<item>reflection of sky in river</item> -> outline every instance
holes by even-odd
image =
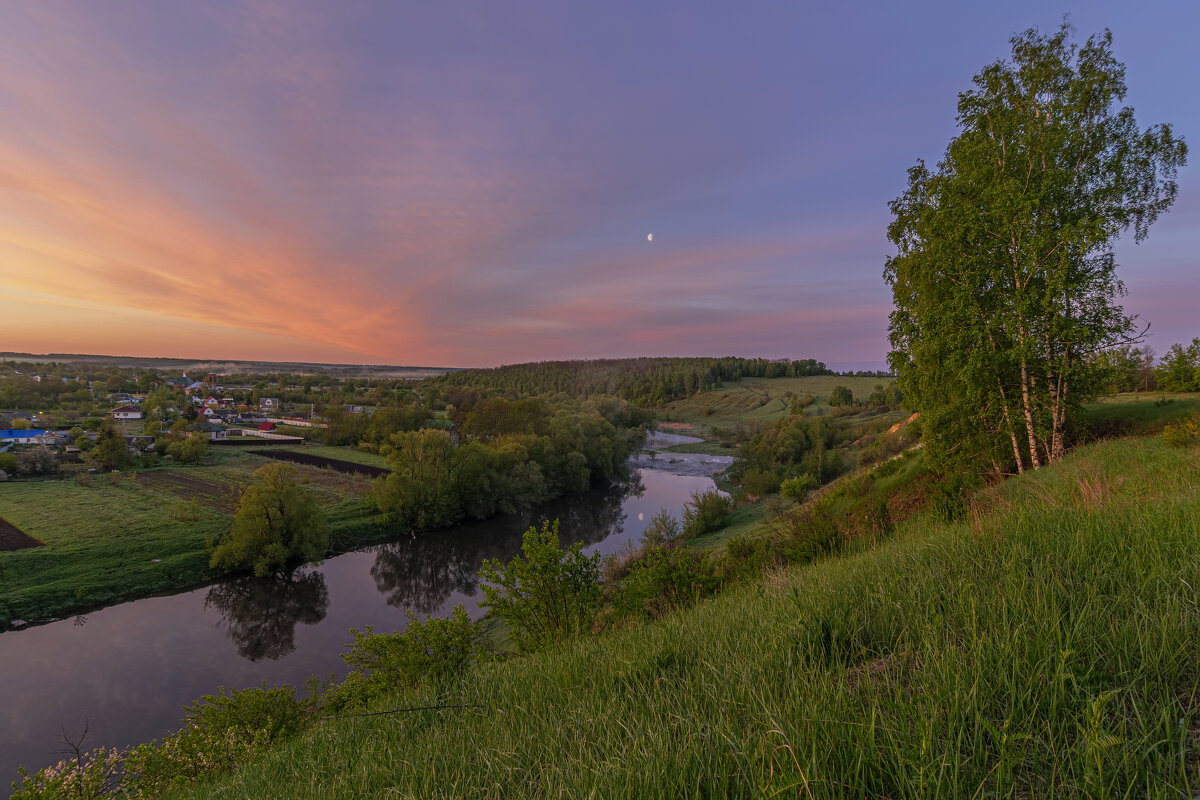
[[[545,518],[559,518],[563,543],[584,542],[586,552],[614,553],[640,536],[650,518],[663,507],[677,514],[692,492],[713,488],[711,477],[637,469],[631,492],[603,491],[563,501],[533,512],[396,541],[329,559],[294,585],[236,579],[208,588],[121,604],[80,617],[0,635],[0,788],[15,780],[18,763],[36,769],[60,758],[63,731],[76,736],[87,723],[91,729],[84,746],[126,745],[154,738],[178,726],[184,705],[222,685],[241,687],[288,682],[300,686],[312,675],[343,674],[345,667],[339,655],[349,639],[348,629],[370,626],[381,633],[403,626],[406,606],[437,616],[447,615],[461,601],[472,616],[481,616],[475,574],[483,558],[507,559],[519,550],[521,532]]]

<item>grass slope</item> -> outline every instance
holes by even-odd
[[[729,428],[738,424],[747,425],[773,422],[788,415],[792,397],[802,397],[807,393],[813,394],[818,400],[804,411],[809,414],[822,413],[830,408],[827,401],[832,388],[839,385],[849,388],[857,400],[867,397],[876,385],[886,386],[891,379],[881,378],[823,376],[812,376],[799,378],[747,378],[735,383],[726,384],[721,388],[669,403],[664,408],[664,418],[706,428]]]
[[[1084,448],[1055,467],[1006,482],[979,495],[962,522],[941,525],[919,516],[900,526],[896,538],[870,552],[778,573],[663,621],[581,641],[529,658],[485,665],[456,688],[394,697],[391,708],[460,703],[479,707],[332,720],[213,784],[178,792],[174,797],[597,797],[1194,797],[1200,785],[1200,451],[1169,448],[1157,440],[1119,440]]]

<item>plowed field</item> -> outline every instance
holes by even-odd
[[[232,487],[172,472],[161,472],[157,471],[138,474],[138,484],[164,491],[187,500],[195,499],[202,506],[225,513],[231,513],[235,510],[240,496],[237,490]]]
[[[0,517],[0,551],[11,551],[33,547],[44,546],[42,542],[26,534],[15,526]]]

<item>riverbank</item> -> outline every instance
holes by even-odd
[[[859,539],[844,557],[767,574],[699,606],[517,660],[482,664],[452,690],[427,688],[382,699],[373,709],[459,706],[384,716],[327,720],[223,778],[176,792],[172,797],[373,797],[391,793],[414,796],[545,797],[568,795],[614,797],[775,794],[840,796],[865,792],[893,797],[966,796],[1191,796],[1200,785],[1200,678],[1195,671],[1195,642],[1200,635],[1200,492],[1195,448],[1173,448],[1156,439],[1110,441],[1079,449],[1060,464],[977,493],[959,522],[941,522],[926,511],[897,524],[889,540]]]
[[[271,461],[264,456],[234,448],[211,448],[205,464],[109,473],[81,473],[68,480],[7,483],[0,492],[0,516],[44,545],[0,554],[0,631],[16,619],[32,623],[79,613],[118,602],[206,584],[218,576],[208,566],[208,545],[228,530],[241,488],[248,483],[254,470]],[[335,552],[395,535],[365,500],[372,484],[369,477],[300,466],[300,479],[328,514]]]
[[[40,546],[0,552],[0,631],[83,613],[120,602],[206,585],[223,576],[208,566],[210,545],[229,529],[243,488],[252,481],[254,471],[275,459],[292,461],[304,490],[313,495],[326,514],[331,532],[330,556],[398,536],[408,532],[378,510],[370,498],[374,478],[387,472],[385,458],[342,447],[306,447],[287,450],[210,448],[203,465],[159,467],[140,471],[78,474],[67,480],[8,482],[0,493],[0,517]]]
[[[637,470],[628,482],[565,498],[527,512],[380,543],[330,558],[295,575],[291,581],[231,576],[201,588],[113,605],[85,615],[0,634],[0,685],[5,687],[6,702],[0,705],[0,787],[7,787],[20,763],[34,770],[60,759],[63,731],[75,737],[89,724],[86,746],[127,746],[161,737],[179,728],[183,707],[223,686],[236,690],[285,682],[302,688],[312,676],[343,676],[347,667],[339,655],[351,640],[350,629],[371,626],[380,633],[405,627],[405,609],[437,617],[447,616],[461,602],[473,618],[482,614],[477,572],[485,558],[507,560],[519,553],[523,531],[547,518],[560,520],[564,544],[580,542],[587,552],[615,553],[636,542],[659,508],[680,508],[694,492],[713,488],[711,478],[675,475],[657,470]],[[502,649],[503,631],[492,627]]]

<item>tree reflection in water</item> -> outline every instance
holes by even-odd
[[[244,577],[231,579],[210,588],[205,598],[204,607],[218,610],[240,655],[252,661],[278,659],[295,649],[294,639],[296,623],[315,625],[325,618],[329,597],[324,577],[319,571],[294,573],[287,578],[266,578]]]
[[[478,571],[485,559],[509,560],[520,551],[523,534],[529,527],[547,519],[560,519],[560,539],[565,547],[580,541],[586,546],[600,541],[621,530],[625,519],[622,509],[624,499],[630,495],[639,496],[645,491],[639,473],[634,471],[628,481],[517,514],[428,533],[415,539],[407,539],[374,548],[375,562],[370,572],[389,606],[429,615],[440,609],[452,592],[471,596],[477,591]]]

